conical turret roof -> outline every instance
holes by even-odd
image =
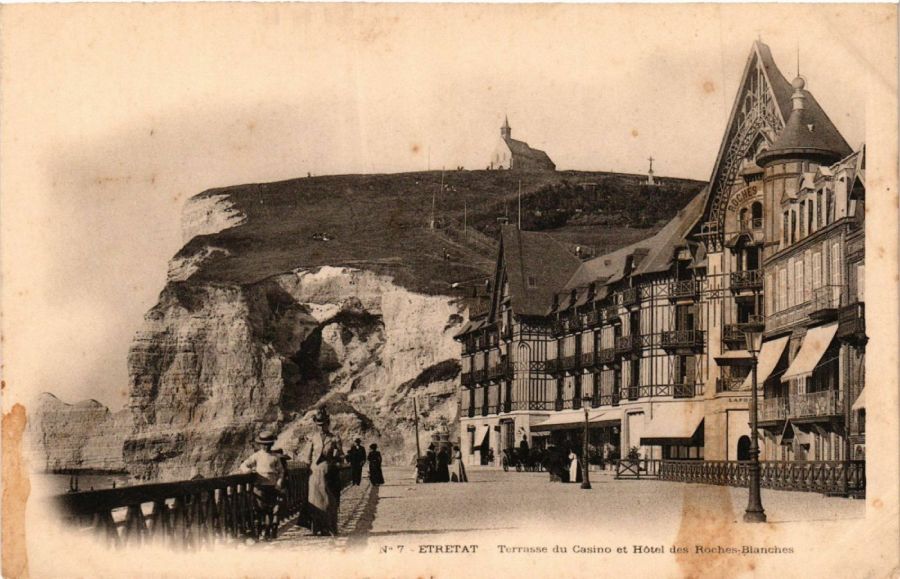
[[[790,158],[812,158],[823,163],[832,163],[851,153],[851,149],[829,118],[809,91],[805,89],[805,81],[800,77],[796,77],[792,83],[794,91],[792,95],[793,108],[784,128],[769,149],[761,153],[757,160],[758,164],[763,165],[779,159]]]

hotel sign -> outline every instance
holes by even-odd
[[[730,212],[736,212],[739,207],[749,201],[757,197],[758,193],[757,186],[744,188],[732,195],[727,206],[727,210]]]

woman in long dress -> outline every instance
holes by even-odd
[[[577,454],[571,449],[568,457],[570,462],[569,465],[569,482],[577,482],[578,477],[579,473],[579,459]]]
[[[367,457],[369,468],[369,475],[371,484],[375,486],[384,484],[384,479],[382,469],[382,457],[380,453],[377,449],[377,444],[372,443]]]
[[[325,408],[320,407],[313,419],[319,430],[312,435],[307,457],[311,472],[309,482],[308,505],[308,514],[313,534],[334,535],[338,534],[338,511],[341,489],[339,467],[343,454],[340,439],[330,431],[330,419]]]
[[[461,453],[459,446],[454,446],[453,449],[452,461],[450,466],[451,476],[451,482],[467,482],[467,477]]]

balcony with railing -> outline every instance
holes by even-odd
[[[739,222],[738,226],[741,233],[746,232],[751,233],[754,231],[760,231],[763,227],[763,218],[753,218],[751,219],[745,219]]]
[[[598,351],[596,355],[596,361],[598,364],[609,365],[614,363],[616,358],[616,348],[603,348]]]
[[[593,310],[586,313],[584,317],[584,323],[586,327],[592,328],[598,326],[601,322],[601,311]]]
[[[493,380],[505,378],[510,378],[512,373],[510,361],[505,360],[489,367],[487,372],[488,374],[488,379]]]
[[[702,384],[680,383],[674,384],[664,384],[642,385],[627,386],[621,391],[621,396],[630,400],[637,400],[643,398],[692,398],[703,394]]]
[[[487,371],[484,369],[477,369],[472,372],[474,382],[479,384],[485,382],[487,379]]]
[[[591,351],[592,352],[582,352],[580,362],[580,368],[593,368],[596,363],[596,358],[595,353]]]
[[[632,288],[626,288],[621,292],[622,304],[625,307],[631,307],[636,305],[639,303],[641,295],[640,288],[638,287],[634,287]]]
[[[604,323],[611,324],[615,324],[620,323],[619,305],[611,305],[603,308],[603,317]]]
[[[554,375],[558,374],[561,370],[560,359],[555,358],[545,360],[540,363],[541,371],[547,374]]]
[[[810,325],[838,319],[838,315],[841,308],[841,297],[843,286],[837,285],[830,285],[814,289],[812,296],[808,300],[774,313],[766,318],[766,332],[770,334],[781,330],[789,326],[798,325]]]
[[[759,401],[758,417],[759,421],[781,421],[786,420],[789,416],[789,403],[787,397],[776,397],[772,398],[767,398]]]
[[[572,371],[578,368],[579,356],[575,355],[569,355],[561,358],[561,367],[563,371]]]
[[[662,332],[660,336],[660,344],[663,349],[668,350],[686,349],[693,350],[697,350],[703,347],[704,333],[702,330],[671,330]]]
[[[840,391],[832,390],[826,390],[824,391],[791,395],[789,403],[790,405],[790,418],[796,418],[825,417],[843,415],[843,398]]]
[[[728,344],[743,347],[745,343],[745,330],[757,328],[764,325],[765,321],[764,316],[758,315],[750,315],[747,322],[725,324],[723,328],[723,340]]]
[[[700,285],[698,281],[694,280],[683,280],[679,281],[671,282],[668,289],[668,296],[671,301],[686,300],[693,300],[698,297],[700,290]]]
[[[615,351],[617,355],[627,354],[633,352],[637,346],[636,336],[632,334],[633,335],[621,336],[617,336],[615,339]]]
[[[617,406],[619,403],[620,396],[618,391],[611,394],[600,394],[595,392],[592,398],[592,407],[597,408],[605,406]]]
[[[839,312],[838,323],[837,338],[850,342],[864,342],[866,338],[865,315],[865,304],[862,302],[858,302],[842,307]]]
[[[814,320],[818,322],[836,320],[838,315],[838,310],[841,304],[841,296],[842,290],[841,286],[835,285],[830,285],[817,288],[813,291],[812,299],[808,308],[807,315]]]
[[[723,376],[716,379],[716,393],[729,392],[737,392],[744,391],[742,387],[746,379],[746,376]]]
[[[748,270],[732,272],[730,276],[730,288],[732,292],[756,291],[762,289],[763,285],[763,272],[759,269]]]

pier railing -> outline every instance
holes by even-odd
[[[263,480],[258,474],[251,473],[204,479],[140,485],[70,493],[53,497],[55,505],[66,522],[93,532],[110,546],[153,544],[181,548],[198,548],[206,545],[250,538],[258,540],[268,514],[257,508],[254,492]],[[307,504],[309,471],[307,466],[288,469],[283,488],[283,499],[279,504],[279,519],[283,521],[303,512]],[[351,479],[350,467],[340,467],[341,488],[348,486]]]
[[[866,486],[865,461],[760,461],[760,482],[762,487],[781,490],[832,493],[848,492],[857,495],[864,495]],[[651,460],[647,459],[633,460],[623,459],[617,461],[616,478],[622,479],[653,478],[669,481],[743,487],[748,486],[750,477],[750,461],[665,460]]]

